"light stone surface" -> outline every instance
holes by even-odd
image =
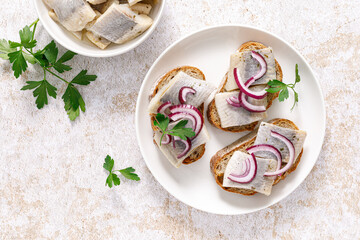
[[[360,4],[358,0],[300,0],[168,0],[164,15],[158,27],[149,39],[133,51],[117,57],[100,59],[76,56],[74,60],[74,70],[64,76],[69,78],[81,69],[85,68],[98,75],[98,80],[88,86],[80,87],[86,103],[87,111],[74,124],[68,120],[60,97],[65,89],[63,83],[50,79],[59,88],[59,98],[49,100],[49,105],[40,110],[36,109],[31,91],[19,91],[26,81],[42,78],[41,69],[32,67],[21,78],[15,79],[8,62],[0,59],[0,239],[270,239],[360,239],[360,160],[358,151],[360,146],[360,17]],[[209,214],[192,208],[178,201],[164,190],[148,170],[139,151],[135,135],[134,113],[137,95],[146,72],[157,57],[167,46],[184,35],[207,26],[228,23],[237,23],[257,26],[281,36],[303,54],[316,73],[325,97],[327,113],[326,137],[321,154],[313,170],[305,180],[291,195],[274,206],[252,214],[237,216],[222,216]],[[0,38],[17,39],[18,30],[36,19],[36,12],[31,0],[2,0],[0,11]],[[102,167],[104,158],[109,153],[116,161],[116,167],[134,166],[141,177],[141,182],[124,181],[121,186],[111,189],[104,186],[106,174]],[[40,24],[36,36],[41,46],[50,41],[50,37]],[[66,50],[60,46],[61,53]]]

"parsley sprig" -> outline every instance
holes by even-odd
[[[19,42],[9,41],[4,39],[0,39],[0,58],[10,61],[14,75],[17,78],[27,70],[29,64],[39,65],[43,71],[43,79],[39,81],[27,81],[25,86],[20,89],[23,90],[33,90],[33,95],[36,99],[35,102],[38,109],[42,108],[48,104],[48,96],[56,99],[57,95],[57,88],[50,83],[47,78],[47,74],[50,74],[62,81],[67,85],[65,92],[62,97],[64,103],[64,107],[71,121],[74,120],[79,116],[80,110],[85,113],[85,103],[81,95],[76,86],[81,85],[87,85],[96,79],[97,75],[88,75],[87,70],[83,70],[70,81],[63,78],[57,74],[72,70],[72,67],[66,64],[69,61],[77,54],[69,50],[60,57],[58,57],[58,49],[54,41],[52,41],[42,49],[36,51],[33,49],[37,46],[37,42],[34,38],[39,18],[30,25],[25,27],[19,31],[20,40]]]
[[[288,89],[290,88],[294,93],[294,103],[291,109],[292,111],[299,99],[298,94],[295,90],[295,87],[298,82],[300,82],[300,76],[298,70],[298,64],[296,64],[295,67],[295,82],[292,84],[286,84],[278,80],[273,80],[268,82],[268,86],[269,84],[270,88],[266,89],[266,91],[272,93],[276,93],[280,91],[279,96],[279,101],[281,102],[288,98],[289,97],[289,93]]]
[[[139,181],[140,179],[136,173],[134,168],[130,167],[124,169],[118,170],[113,170],[114,162],[114,161],[108,154],[105,159],[105,163],[103,164],[103,168],[108,171],[109,171],[109,174],[106,180],[105,186],[108,185],[111,189],[114,184],[116,186],[120,185],[120,179],[117,174],[113,173],[116,172],[118,172],[126,178],[132,180]]]
[[[164,136],[167,135],[177,136],[184,140],[195,136],[195,133],[192,128],[185,128],[185,126],[188,122],[188,120],[182,120],[177,123],[173,128],[169,129],[168,128],[169,122],[170,122],[169,118],[164,115],[160,113],[158,113],[155,118],[154,122],[152,123],[156,126],[159,127],[162,133],[162,135],[160,139],[160,145],[161,147],[161,143]]]

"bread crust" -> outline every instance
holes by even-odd
[[[181,66],[170,71],[165,74],[155,83],[150,96],[149,95],[149,100],[151,100],[156,94],[159,90],[169,82],[176,76],[178,72],[182,71],[195,78],[206,81],[205,76],[201,70],[195,67],[189,66]],[[206,144],[202,144],[193,150],[191,154],[185,159],[184,159],[182,163],[186,165],[193,163],[200,159],[204,154],[206,149],[205,148]],[[158,130],[157,126],[152,125],[155,119],[155,115],[150,114],[151,120],[151,125],[154,132]],[[204,103],[198,107],[198,108],[200,112],[204,115]],[[154,143],[156,144],[155,140]]]
[[[217,128],[229,132],[237,132],[250,131],[254,130],[257,125],[259,121],[254,122],[246,125],[223,128],[221,126],[221,122],[215,103],[215,98],[208,104],[207,115],[208,119],[211,124]],[[259,50],[267,47],[263,44],[258,42],[249,41],[242,44],[237,51],[239,52],[253,50]],[[276,72],[276,79],[282,82],[283,76],[281,67],[275,58]],[[279,93],[268,93],[267,96],[268,104],[266,108],[270,108],[274,100],[278,97]],[[226,73],[216,93],[225,92],[225,86],[228,79],[228,73]]]
[[[226,191],[249,196],[257,193],[256,191],[245,189],[241,189],[229,187],[223,187],[223,178],[225,169],[224,169],[227,163],[234,153],[235,151],[239,151],[246,152],[246,149],[250,147],[254,144],[256,137],[258,128],[253,131],[239,139],[233,143],[220,150],[211,158],[210,165],[210,169],[214,177],[216,182],[220,187]],[[297,126],[291,121],[287,119],[283,119],[277,118],[278,119],[273,119],[267,122],[275,125],[296,130],[299,130]],[[287,177],[291,172],[295,171],[299,163],[302,156],[303,148],[298,157],[293,164],[290,169],[280,176],[277,177],[272,185],[275,185],[279,182]],[[283,163],[282,168],[287,164]]]

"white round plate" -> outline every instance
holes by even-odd
[[[136,115],[136,130],[141,152],[149,169],[157,180],[168,192],[181,201],[195,208],[211,213],[231,215],[250,213],[270,206],[278,202],[295,190],[308,175],[316,162],[322,146],[325,132],[325,112],[323,96],[319,84],[306,60],[292,47],[282,39],[268,32],[251,27],[235,25],[227,25],[207,28],[194,33],[174,43],[162,53],[149,70],[142,85],[137,102]],[[301,82],[295,87],[299,94],[299,103],[292,112],[290,111],[293,101],[292,93],[287,101],[280,103],[276,100],[268,112],[268,119],[277,118],[286,118],[295,122],[300,129],[304,130],[308,133],[304,146],[304,152],[298,169],[274,187],[270,196],[259,194],[252,196],[245,196],[224,191],[216,183],[210,170],[209,163],[211,158],[216,152],[244,135],[246,133],[230,133],[222,131],[214,127],[206,120],[205,123],[211,138],[206,145],[206,151],[203,157],[195,163],[188,165],[183,165],[177,169],[172,166],[153,143],[151,126],[147,107],[149,102],[148,98],[151,88],[158,78],[175,67],[186,65],[197,67],[205,73],[206,80],[218,86],[229,66],[230,55],[235,52],[240,45],[248,41],[257,41],[273,48],[275,57],[281,65],[284,76],[282,80],[286,83],[292,83],[295,78],[295,64],[298,63]]]

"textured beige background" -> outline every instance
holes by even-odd
[[[325,239],[360,239],[360,160],[359,155],[360,133],[360,70],[360,2],[356,0],[300,0],[169,0],[162,20],[150,39],[136,49],[119,57],[99,59],[76,56],[74,71],[67,74],[68,78],[81,69],[86,68],[100,77],[89,86],[79,88],[87,103],[87,111],[74,124],[68,120],[60,98],[50,100],[50,104],[40,111],[36,109],[32,92],[19,90],[27,80],[38,80],[42,75],[38,68],[32,68],[18,80],[14,78],[8,62],[0,60],[0,239],[7,239],[231,239]],[[274,206],[255,213],[241,216],[218,216],[199,211],[185,205],[171,196],[156,182],[143,161],[136,142],[134,123],[134,113],[137,95],[146,72],[159,54],[170,44],[184,35],[206,26],[227,23],[248,24],[266,29],[284,38],[303,54],[313,68],[320,82],[325,97],[327,112],[327,124],[325,142],[318,161],[311,173],[293,194]],[[17,31],[26,24],[31,23],[37,16],[31,0],[1,0],[0,15],[0,37],[17,40]],[[134,166],[141,177],[141,182],[124,181],[122,185],[113,189],[104,188],[106,175],[102,168],[103,160],[107,153],[115,158],[117,167]],[[40,24],[37,36],[42,46],[51,39]],[[53,81],[59,89],[59,95],[63,93],[64,87],[61,82]]]

